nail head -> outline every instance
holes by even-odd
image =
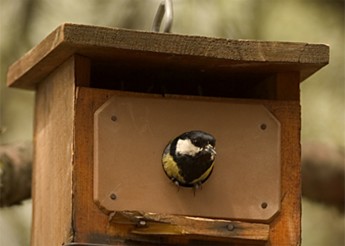
[[[263,202],[261,205],[262,208],[265,209],[269,206],[268,205],[266,202]]]
[[[227,228],[229,231],[233,231],[235,228],[236,227],[232,224],[228,224],[227,227]]]
[[[263,131],[264,130],[267,128],[267,125],[263,123],[263,124],[260,125],[260,127]]]
[[[138,223],[138,226],[143,227],[147,225],[146,221],[142,220],[141,219]]]

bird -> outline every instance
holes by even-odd
[[[203,183],[209,178],[213,170],[216,153],[215,147],[216,139],[210,134],[200,130],[194,130],[192,131],[184,132],[169,142],[163,153],[162,160],[162,165],[166,175],[170,178],[171,181],[179,187],[192,187],[194,190],[194,195],[196,189],[200,188]]]

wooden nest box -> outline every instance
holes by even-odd
[[[300,101],[299,84],[329,62],[329,47],[325,45],[301,43],[236,40],[146,32],[71,24],[63,24],[8,69],[8,86],[36,91],[33,182],[33,212],[32,245],[132,245],[145,243],[210,245],[223,244],[299,245],[301,224]],[[164,149],[171,139],[189,130],[202,130],[212,134],[217,140],[217,154],[213,172],[200,189],[177,188],[164,173],[161,160]]]

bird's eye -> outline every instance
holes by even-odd
[[[192,139],[192,143],[195,144],[197,143],[197,140],[196,139]]]

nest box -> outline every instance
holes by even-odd
[[[299,43],[234,40],[136,31],[83,25],[65,24],[56,29],[39,44],[11,66],[8,73],[8,86],[36,91],[33,182],[33,212],[32,245],[131,245],[137,242],[154,243],[202,243],[211,245],[229,243],[283,245],[299,245],[301,211],[300,120],[299,83],[328,63],[329,47],[325,45]],[[212,174],[200,189],[178,188],[167,177],[162,167],[162,154],[170,140],[180,134],[192,130],[201,130],[212,134],[216,139],[217,156]]]

